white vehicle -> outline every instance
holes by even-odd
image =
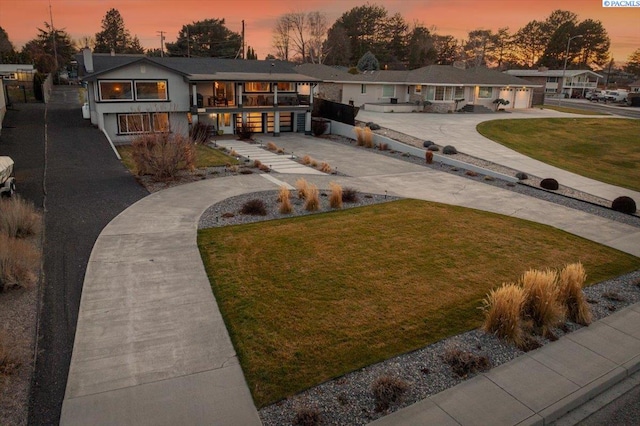
[[[6,156],[0,156],[0,195],[10,197],[15,193],[16,184],[15,183],[15,178],[13,175],[13,171],[14,161],[10,157]]]
[[[607,101],[620,102],[626,101],[628,95],[628,91],[624,90],[609,90],[605,91],[604,96]]]

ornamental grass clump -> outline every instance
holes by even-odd
[[[374,136],[372,131],[369,127],[365,127],[363,130],[363,145],[367,148],[373,148],[374,146]]]
[[[525,302],[523,311],[525,318],[532,320],[535,327],[538,328],[543,336],[551,336],[551,328],[558,326],[564,320],[565,314],[564,306],[559,301],[560,292],[557,281],[557,273],[550,269],[542,271],[533,269],[524,273],[521,279],[521,284],[525,294]]]
[[[332,168],[331,167],[328,163],[324,162],[322,162],[318,168],[321,172],[329,174],[332,172]]]
[[[305,210],[312,212],[314,211],[318,211],[320,207],[319,191],[316,185],[310,184],[307,189],[304,206]]]
[[[446,348],[445,352],[442,357],[445,362],[450,366],[454,373],[461,377],[467,377],[468,375],[487,370],[491,368],[491,362],[487,355],[481,354],[476,354],[472,352],[461,349],[455,346],[451,346]]]
[[[39,266],[41,257],[38,250],[31,244],[27,241],[19,239],[12,238],[4,234],[0,234],[0,292],[10,288],[29,288],[34,284],[37,278],[36,272]]]
[[[482,329],[486,332],[495,334],[498,338],[512,343],[519,347],[523,345],[525,341],[521,314],[525,303],[526,298],[524,290],[518,285],[511,283],[505,283],[501,287],[491,290],[483,302],[483,308],[485,312],[485,320],[483,324]]]
[[[559,295],[559,301],[565,307],[567,318],[577,324],[586,325],[590,324],[592,320],[592,315],[589,304],[586,299],[582,290],[586,281],[586,273],[582,264],[578,263],[568,264],[560,271],[558,279]]]
[[[384,375],[375,380],[371,386],[371,390],[375,400],[376,406],[376,411],[379,412],[386,411],[391,405],[400,401],[409,388],[409,386],[406,382],[399,378],[388,375]]]
[[[0,233],[13,238],[25,238],[38,232],[41,224],[40,216],[32,203],[27,201],[16,195],[8,199],[0,198]]]
[[[277,145],[276,144],[272,142],[268,142],[266,146],[267,150],[272,151],[277,151],[278,149]]]
[[[343,207],[343,191],[341,186],[334,182],[330,182],[330,188],[331,192],[330,194],[329,201],[331,208],[335,209],[339,209]]]
[[[299,199],[304,200],[307,198],[309,185],[307,181],[303,178],[299,178],[296,182],[295,186],[297,191],[297,195]]]
[[[356,142],[357,146],[364,146],[365,142],[364,128],[357,126],[353,128],[356,135]]]
[[[279,190],[278,197],[279,208],[279,212],[283,214],[288,214],[292,212],[292,206],[290,198],[290,190],[286,186],[282,185]]]
[[[304,155],[302,159],[302,163],[305,165],[310,165],[312,161],[312,158],[308,155]]]

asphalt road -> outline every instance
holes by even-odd
[[[586,110],[609,114],[613,114],[628,118],[640,118],[640,108],[623,106],[619,104],[610,104],[612,103],[605,104],[601,102],[593,102],[581,99],[564,99],[560,101],[560,105],[566,107]],[[552,99],[545,102],[546,105],[554,106],[558,105],[558,99]]]
[[[16,174],[20,186],[18,192],[45,207],[44,282],[41,297],[36,365],[30,405],[29,425],[58,425],[70,362],[85,271],[92,248],[99,233],[114,217],[130,205],[148,194],[117,159],[103,134],[82,118],[77,86],[60,86],[55,88],[51,101],[47,106],[33,104],[15,105],[16,111],[9,111],[8,124],[15,127],[7,129],[7,137],[11,144],[10,156],[14,157]],[[4,147],[5,131],[1,138]]]

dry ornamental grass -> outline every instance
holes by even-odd
[[[38,233],[40,226],[40,216],[36,211],[33,203],[24,200],[18,196],[7,199],[0,199],[0,233],[4,234],[10,237],[17,238],[21,238]]]
[[[498,338],[511,342],[520,348],[524,344],[524,340],[521,314],[525,303],[526,297],[524,291],[519,285],[512,284],[504,284],[500,287],[491,291],[484,301],[485,319],[482,327],[485,332],[494,333]]]
[[[572,321],[582,325],[587,325],[591,323],[592,315],[590,308],[582,290],[586,282],[586,273],[582,264],[580,262],[566,265],[560,272],[558,281],[559,287],[559,299],[561,304],[566,308],[567,318]]]
[[[563,321],[565,314],[564,308],[559,301],[559,289],[557,283],[557,276],[556,272],[548,269],[543,271],[537,270],[529,270],[521,277],[521,283],[525,294],[526,300],[524,306],[524,311],[525,317],[531,319],[535,326],[539,328],[544,336],[550,333],[551,328],[555,327]]]
[[[338,209],[343,208],[343,194],[342,187],[338,184],[334,182],[330,182],[330,188],[331,192],[330,195],[329,200],[331,208]]]

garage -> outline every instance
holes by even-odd
[[[530,108],[530,89],[524,88],[516,89],[514,105],[513,107],[514,109],[523,108]]]

